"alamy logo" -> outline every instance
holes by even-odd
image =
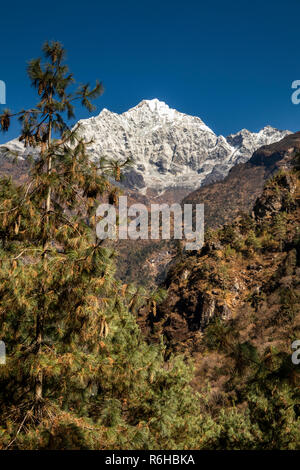
[[[6,347],[4,342],[2,341],[0,341],[0,365],[5,365],[6,363]]]
[[[0,80],[0,105],[2,105],[6,104],[6,85],[4,81]]]
[[[150,212],[144,204],[133,204],[128,209],[127,202],[127,196],[122,196],[119,198],[118,217],[115,206],[110,204],[100,204],[97,209],[96,215],[101,219],[97,225],[96,231],[98,239],[121,239],[144,240],[151,239],[155,240],[162,239],[166,240],[171,238],[171,231],[174,239],[181,239],[185,238],[187,242],[185,246],[185,250],[198,250],[203,246],[204,240],[204,204],[195,204],[195,212],[192,204],[184,204],[183,207],[179,204],[175,203],[170,206],[167,204],[151,204]]]
[[[295,89],[291,96],[291,100],[294,105],[298,105],[300,102],[300,80],[294,80],[291,85],[292,89]]]
[[[292,344],[291,346],[294,351],[295,349],[295,351],[292,355],[292,363],[295,365],[299,365],[300,363],[300,340],[295,340]]]

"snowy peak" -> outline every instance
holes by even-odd
[[[263,128],[257,133],[248,131],[247,129],[243,129],[237,133],[227,136],[227,142],[235,149],[231,157],[234,164],[246,162],[257,149],[265,145],[268,145],[280,140],[292,132],[286,131],[282,131],[272,127],[268,125]]]
[[[178,119],[180,113],[179,113],[174,109],[171,108],[165,103],[156,99],[151,100],[145,100],[141,101],[138,105],[130,109],[126,112],[121,115],[125,118],[134,119],[138,122],[146,119],[150,126],[153,121],[162,122],[170,122]]]
[[[139,104],[125,112],[123,116],[129,115],[133,113],[138,113],[147,114],[151,113],[157,116],[166,117],[170,119],[174,119],[176,113],[180,114],[176,110],[171,108],[164,102],[157,99],[150,100],[142,100]]]
[[[147,100],[143,100],[136,106],[130,110],[129,111],[136,109],[147,107],[149,108],[151,112],[155,112],[159,114],[168,114],[171,110],[173,114],[174,111],[176,110],[172,109],[172,111],[166,103],[155,98],[156,99]]]
[[[162,190],[168,187],[183,187],[194,189],[208,182],[225,177],[232,166],[237,163],[246,162],[259,147],[279,140],[289,133],[289,131],[279,131],[268,125],[256,134],[245,129],[225,137],[216,135],[199,117],[187,115],[169,107],[166,103],[155,99],[142,101],[136,106],[121,114],[114,113],[104,108],[97,117],[80,121],[82,135],[88,140],[93,140],[90,150],[92,158],[96,159],[103,155],[109,158],[124,159],[130,156],[135,162],[134,169],[130,169],[130,184],[138,180],[138,187],[142,186]]]
[[[187,122],[190,126],[193,121],[195,125],[202,125],[204,130],[214,133],[213,131],[207,127],[199,117],[187,115],[169,107],[166,103],[155,98],[151,100],[142,100],[139,104],[118,116],[128,120],[134,120],[136,125],[140,124],[144,127],[150,127],[154,125],[165,124],[167,123],[172,124],[179,122],[183,123]],[[98,117],[103,115],[103,110]],[[104,112],[110,112],[106,108]]]

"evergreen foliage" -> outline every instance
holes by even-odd
[[[39,100],[35,108],[14,114],[6,109],[0,117],[1,129],[7,132],[12,117],[17,116],[22,125],[21,141],[27,146],[39,149],[39,158],[33,158],[29,182],[18,188],[8,179],[2,179],[0,186],[0,263],[0,333],[7,346],[7,365],[0,368],[0,449],[54,449],[155,448],[183,448],[195,445],[200,424],[199,405],[190,388],[190,369],[177,357],[166,366],[163,346],[148,346],[143,338],[132,314],[133,306],[125,297],[131,294],[115,280],[113,253],[95,238],[97,197],[112,194],[107,177],[109,171],[120,180],[121,162],[108,163],[104,160],[97,165],[89,160],[85,141],[79,136],[78,126],[70,129],[66,121],[74,117],[74,101],[78,100],[89,110],[93,109],[92,100],[101,94],[102,86],[98,81],[94,89],[82,84],[75,92],[71,90],[74,80],[64,61],[65,51],[59,43],[53,42],[43,46],[44,59],[31,60],[27,71],[32,85],[37,91]],[[158,293],[148,299],[153,305],[162,295]]]

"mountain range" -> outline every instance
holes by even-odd
[[[128,158],[133,159],[133,166],[125,171],[123,185],[129,188],[138,189],[142,194],[146,194],[148,189],[160,192],[172,188],[182,188],[193,190],[209,183],[221,180],[226,176],[231,168],[237,164],[246,162],[259,147],[276,142],[292,132],[285,130],[278,130],[268,125],[256,133],[243,129],[235,134],[225,137],[216,135],[199,117],[191,116],[170,108],[165,102],[154,99],[141,101],[138,105],[121,114],[114,113],[106,109],[102,110],[98,116],[93,117],[79,121],[81,134],[88,141],[92,141],[89,147],[92,160],[96,160],[104,156],[110,159],[124,160]],[[22,143],[15,139],[0,147],[0,156],[5,157],[8,149],[16,153],[22,158],[33,151],[29,148],[25,149]]]
[[[121,114],[114,113],[106,109],[102,110],[98,116],[79,121],[81,132],[85,139],[94,141],[89,147],[93,160],[102,156],[123,160],[130,157],[134,162],[134,168],[127,171],[123,182],[125,186],[137,188],[145,194],[148,188],[160,191],[169,188],[180,187],[192,189],[224,178],[235,164],[246,162],[259,147],[276,142],[292,132],[286,130],[282,131],[268,125],[256,133],[243,129],[237,133],[226,137],[217,135],[198,117],[187,115],[169,107],[166,103],[154,99],[141,101],[138,105]]]

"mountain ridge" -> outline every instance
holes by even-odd
[[[224,178],[235,164],[247,161],[256,150],[263,145],[275,142],[292,132],[287,130],[282,131],[267,125],[257,133],[243,129],[237,133],[226,137],[217,135],[204,123],[200,117],[187,115],[169,107],[166,103],[155,99],[151,100],[143,100],[136,106],[121,114],[114,113],[106,109],[102,110],[98,116],[79,121],[81,128],[81,134],[88,140],[94,141],[89,148],[94,159],[104,155],[113,158],[121,159],[132,158],[135,163],[135,169],[127,172],[131,177],[123,182],[125,186],[136,187],[141,191],[146,192],[148,188],[161,190],[172,187],[183,187],[194,189],[210,182]]]

